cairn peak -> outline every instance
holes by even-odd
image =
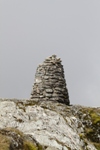
[[[64,103],[68,105],[69,105],[70,101],[69,100],[69,96],[68,91],[66,85],[66,81],[65,81],[63,65],[61,63],[61,59],[56,56],[57,55],[52,55],[52,56],[45,59],[43,63],[38,66],[36,71],[34,84],[33,87],[31,94],[31,99],[44,100],[58,101],[62,103]]]

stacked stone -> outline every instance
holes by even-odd
[[[39,65],[36,71],[35,77],[35,81],[33,87],[33,89],[31,95],[31,99],[44,100],[48,100],[57,101],[67,104],[68,106],[70,102],[69,101],[69,96],[68,91],[66,87],[66,82],[64,76],[64,72],[63,65],[61,63],[61,59],[56,57],[56,55],[52,55],[52,56],[46,59],[43,63]]]

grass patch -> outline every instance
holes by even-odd
[[[25,141],[24,144],[24,150],[38,150],[38,148],[32,143],[28,141]]]
[[[86,108],[82,108],[81,111],[83,114],[86,114],[84,118],[83,117],[83,121],[85,126],[84,134],[80,134],[80,138],[84,140],[87,139],[95,146],[97,150],[100,150],[100,136],[99,138],[100,132],[100,109],[96,108],[92,108],[88,107]]]
[[[100,143],[94,143],[94,146],[98,149],[96,150],[100,150]]]
[[[18,149],[29,150],[43,150],[43,147],[38,143],[36,143],[33,141],[26,139],[23,133],[17,129],[13,128],[5,128],[1,130],[0,131],[0,150],[10,150],[12,148],[13,144],[13,142],[17,143]]]
[[[90,111],[89,113],[92,120],[92,123],[95,124],[100,123],[100,115],[94,110],[95,111],[91,110]]]
[[[10,142],[10,140],[5,136],[1,134],[0,135],[0,150],[9,150]]]

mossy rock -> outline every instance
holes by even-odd
[[[100,150],[100,143],[94,143],[94,146],[98,149],[96,150]]]
[[[94,110],[90,110],[89,113],[91,117],[92,121],[92,123],[96,125],[100,125],[100,117],[99,113]]]
[[[5,129],[1,129],[0,132],[0,150],[22,150],[20,149],[25,150],[43,150],[42,146],[38,143],[36,143],[28,139],[27,141],[23,133],[17,129],[13,128],[3,128]]]
[[[34,146],[32,142],[28,141],[24,141],[24,150],[38,150],[38,149],[35,145]]]
[[[80,138],[84,140],[87,139],[91,142],[92,142],[92,144],[98,149],[96,150],[100,150],[100,137],[99,139],[100,131],[100,109],[96,108],[92,108],[88,107],[86,108],[82,108],[81,111],[83,114],[86,114],[84,118],[83,117],[83,121],[85,125],[84,134],[80,134]]]

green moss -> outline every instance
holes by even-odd
[[[5,136],[1,134],[0,135],[0,150],[9,150],[10,144],[10,143],[9,139]]]
[[[71,148],[69,147],[66,148],[69,150],[71,150]]]
[[[98,149],[96,150],[100,150],[100,143],[94,143],[94,146]]]
[[[28,141],[23,138],[23,133],[17,129],[13,128],[7,128],[11,130],[10,131],[16,132],[16,134],[19,134],[23,139],[24,146],[24,150],[42,150],[43,149],[41,145],[39,144],[38,143],[36,147],[32,142]],[[0,150],[1,150],[1,149],[0,148]]]
[[[85,120],[93,122],[92,123],[91,127],[92,126],[96,126],[98,128],[99,125],[100,127],[100,109],[94,108],[84,108],[81,110],[83,114],[84,112],[86,115],[84,119]]]
[[[32,100],[28,100],[24,105],[25,107],[29,106],[33,106],[38,104],[40,102]]]
[[[22,132],[15,128],[11,128],[9,127],[10,128],[5,128],[1,130],[0,131],[0,150],[9,150],[10,147],[12,142],[12,138],[16,141],[18,137],[18,142],[17,140],[18,143],[21,142],[21,146],[19,143],[19,148],[23,149],[24,150],[43,150],[43,147],[38,143],[35,144],[35,141],[34,143],[26,138]],[[12,134],[13,133],[15,134]]]
[[[91,117],[93,125],[94,124],[100,123],[100,115],[96,112],[92,110],[89,112],[89,113]]]
[[[38,150],[43,150],[43,148],[39,143],[38,146],[37,144]]]
[[[80,139],[84,139],[85,137],[86,136],[82,133],[79,134],[80,138]]]
[[[38,144],[37,146],[32,143],[33,142],[28,141],[24,141],[24,150],[43,150],[43,147],[42,146]]]
[[[24,144],[24,150],[38,150],[38,148],[34,145],[32,145],[34,144],[28,141],[25,141]]]
[[[23,133],[19,130],[15,128],[9,127],[4,129],[7,131],[13,132],[17,133],[16,134],[21,136],[22,137],[23,137]]]
[[[85,141],[85,139],[87,139],[95,146],[97,150],[100,150],[100,138],[99,140],[98,136],[100,133],[100,109],[96,108],[92,108],[88,107],[87,108],[83,108],[79,111],[82,112],[84,114],[86,114],[84,118],[83,117],[83,121],[85,124],[85,128],[84,135],[82,134],[80,134],[80,138]]]
[[[94,133],[93,129],[89,128],[86,128],[85,131],[87,135]]]

